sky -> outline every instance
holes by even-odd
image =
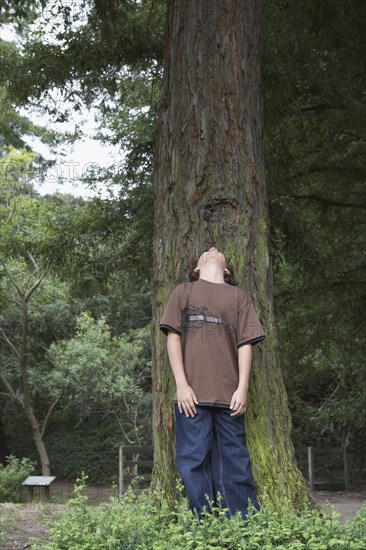
[[[76,196],[89,197],[97,195],[105,198],[107,194],[105,189],[100,187],[94,191],[88,188],[80,182],[80,177],[92,164],[104,167],[123,161],[123,151],[118,147],[108,146],[93,138],[97,128],[94,118],[96,109],[85,109],[78,113],[74,113],[71,121],[63,123],[53,123],[49,116],[42,116],[25,108],[20,108],[19,113],[28,118],[37,125],[60,131],[72,132],[77,123],[83,122],[84,139],[76,141],[72,145],[66,144],[61,144],[59,153],[55,156],[51,154],[49,148],[40,141],[29,136],[24,136],[24,140],[36,152],[42,154],[44,158],[57,160],[55,165],[47,172],[43,181],[36,180],[34,184],[37,191],[43,195],[56,192],[65,193],[70,193]],[[3,40],[15,42],[17,37],[10,25],[2,25],[0,33]]]
[[[73,144],[63,144],[58,155],[51,155],[48,147],[38,140],[26,136],[24,140],[36,152],[41,154],[47,159],[56,159],[56,164],[46,172],[44,181],[35,181],[35,188],[42,195],[58,192],[63,193],[70,193],[76,196],[90,197],[99,194],[102,198],[107,196],[106,190],[101,187],[93,191],[80,182],[80,177],[91,167],[95,166],[106,167],[119,162],[124,158],[120,148],[105,145],[91,136],[97,131],[92,109],[80,114],[86,118],[83,128],[84,140],[78,140]],[[21,109],[20,114],[27,116],[37,124],[58,130],[73,131],[76,120],[75,116],[73,122],[50,124],[49,117],[40,117],[28,112],[26,109]],[[83,118],[78,116],[79,120]]]

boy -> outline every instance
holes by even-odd
[[[240,511],[244,519],[247,515],[249,498],[259,511],[246,441],[243,416],[247,408],[247,397],[252,357],[252,345],[262,341],[266,336],[249,297],[234,283],[224,255],[212,247],[201,255],[193,272],[199,276],[197,280],[178,285],[172,293],[162,316],[159,327],[167,337],[167,350],[177,389],[174,399],[175,411],[176,463],[188,496],[191,508],[201,513],[204,507],[209,507],[208,500],[215,503],[220,492],[223,507],[228,509],[230,516]]]

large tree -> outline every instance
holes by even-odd
[[[168,3],[164,74],[159,112],[155,155],[154,210],[154,300],[152,330],[153,342],[154,443],[156,452],[155,481],[161,483],[168,498],[173,499],[176,474],[174,463],[174,420],[172,402],[174,383],[166,351],[165,337],[158,328],[161,315],[173,288],[186,280],[187,265],[211,244],[215,244],[236,265],[238,284],[249,293],[264,325],[267,336],[265,344],[254,348],[249,401],[250,405],[246,414],[246,431],[259,497],[266,489],[273,505],[278,507],[287,496],[295,509],[300,510],[309,503],[310,496],[306,484],[295,463],[293,446],[290,437],[291,423],[286,393],[278,360],[273,307],[272,272],[268,249],[268,215],[263,153],[263,126],[261,80],[261,21],[259,0],[191,0],[184,2],[172,0]]]

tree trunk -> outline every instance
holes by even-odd
[[[1,411],[2,406],[1,399],[0,402],[0,463],[4,466],[6,466],[6,459],[10,454],[10,450],[8,445],[7,438],[3,425],[2,418],[2,409]]]
[[[213,244],[233,262],[239,286],[249,294],[262,321],[267,336],[265,342],[253,347],[253,363],[245,425],[259,501],[266,490],[272,505],[278,508],[287,497],[294,509],[301,510],[308,504],[310,496],[306,483],[295,463],[293,446],[290,437],[291,423],[286,393],[276,353],[277,345],[273,307],[272,274],[268,249],[268,220],[263,151],[263,121],[261,92],[260,9],[259,0],[169,0],[168,5],[164,75],[159,113],[156,147],[154,191],[155,208],[154,229],[154,273],[152,334],[153,346],[154,439],[155,453],[154,482],[162,485],[167,498],[173,501],[175,497],[174,434],[173,395],[175,387],[166,349],[166,338],[159,328],[159,321],[172,290],[179,284],[186,281],[187,265]]]
[[[50,467],[48,455],[43,440],[39,424],[33,410],[31,393],[29,388],[28,377],[28,311],[27,296],[25,295],[22,299],[21,314],[22,338],[20,356],[20,364],[22,387],[24,398],[24,410],[32,430],[32,436],[38,452],[41,463],[42,471],[43,476],[50,476]]]

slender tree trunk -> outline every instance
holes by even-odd
[[[6,459],[10,454],[10,450],[8,445],[7,438],[3,425],[2,418],[2,404],[0,400],[0,462],[4,467],[6,464]]]
[[[52,405],[41,430],[33,409],[31,391],[29,387],[28,370],[28,303],[32,296],[39,286],[46,275],[46,271],[42,274],[32,254],[28,253],[28,256],[33,266],[38,277],[29,290],[23,289],[19,286],[3,261],[2,264],[5,272],[16,291],[20,300],[21,343],[19,351],[2,330],[3,336],[19,359],[21,384],[23,395],[23,400],[16,394],[9,383],[2,374],[0,379],[8,391],[10,396],[23,408],[32,430],[32,436],[38,452],[41,463],[42,471],[42,475],[46,476],[50,476],[50,468],[49,459],[43,439],[43,435],[49,415],[54,405]],[[59,398],[55,401],[56,404]]]
[[[213,244],[235,265],[239,285],[250,295],[263,323],[267,337],[265,343],[254,346],[248,409],[245,422],[248,443],[259,500],[264,491],[268,492],[273,506],[280,507],[286,497],[295,509],[300,510],[308,504],[310,495],[306,483],[295,463],[293,446],[290,437],[291,424],[286,393],[276,353],[277,345],[273,307],[272,274],[268,250],[268,218],[263,153],[263,121],[261,92],[260,13],[260,0],[169,0],[168,6],[165,54],[165,65],[157,132],[154,189],[155,210],[154,227],[154,273],[152,334],[153,346],[154,445],[155,449],[154,482],[162,484],[167,498],[173,501],[175,497],[174,434],[173,395],[175,387],[166,349],[166,338],[159,329],[159,320],[172,290],[186,279],[188,263]]]
[[[38,422],[33,410],[31,394],[28,381],[28,310],[27,297],[23,296],[22,300],[21,311],[22,341],[20,355],[20,366],[23,392],[24,398],[24,410],[31,427],[33,440],[35,444],[40,458],[42,470],[42,475],[46,476],[50,476],[50,467],[48,455],[45,447]]]

